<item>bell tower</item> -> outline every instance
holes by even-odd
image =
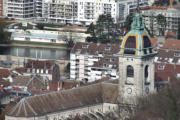
[[[119,53],[117,54],[119,57],[119,71],[120,75],[119,84],[119,102],[123,104],[127,104],[136,105],[138,101],[137,102],[138,97],[141,97],[149,94],[155,92],[154,83],[154,72],[155,72],[154,68],[154,64],[153,60],[155,55],[158,53],[154,51],[152,44],[151,39],[147,31],[146,30],[139,10],[137,10],[137,12],[134,18],[133,17],[133,22],[131,26],[131,30],[125,36],[122,42]]]

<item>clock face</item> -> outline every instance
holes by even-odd
[[[132,89],[131,88],[127,88],[127,93],[130,94],[132,93]]]
[[[146,94],[150,93],[149,92],[149,88],[147,86],[145,90]]]

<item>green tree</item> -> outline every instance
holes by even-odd
[[[111,16],[112,15],[106,14],[108,15],[100,15],[96,23],[96,24],[95,26],[92,22],[91,24],[87,30],[86,34],[87,33],[88,33],[92,36],[90,38],[89,36],[86,40],[88,41],[99,42],[103,43],[116,42],[117,38],[118,35],[116,33],[117,29],[113,19]]]
[[[3,43],[7,44],[11,42],[10,41],[11,33],[8,32],[4,30],[6,27],[7,26],[3,23],[0,23],[0,43],[1,43],[5,44]]]
[[[156,18],[157,22],[159,26],[159,35],[163,35],[164,36],[165,35],[166,25],[166,18],[161,14],[159,14]]]
[[[87,33],[89,33],[92,37],[96,37],[95,30],[95,25],[92,23],[91,23],[86,32]]]
[[[124,27],[127,29],[128,32],[131,28],[131,24],[133,20],[131,16],[129,15],[127,16],[125,22],[126,20],[125,25]]]
[[[40,23],[38,23],[36,27],[41,30],[43,30],[45,25],[46,24]]]

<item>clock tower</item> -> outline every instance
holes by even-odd
[[[138,97],[141,97],[152,93],[155,92],[154,83],[154,72],[155,72],[154,68],[154,64],[153,60],[155,55],[158,53],[154,51],[152,44],[151,39],[149,35],[144,26],[141,14],[140,15],[139,9],[133,19],[133,22],[131,26],[131,30],[125,36],[122,42],[119,53],[117,54],[119,57],[119,71],[120,75],[119,84],[119,102],[123,104],[125,104],[136,105],[138,101],[137,102]]]

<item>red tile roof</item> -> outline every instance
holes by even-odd
[[[54,61],[50,60],[46,61],[34,60],[28,59],[24,66],[26,68],[30,68],[43,69],[51,69],[52,67],[55,63]]]
[[[167,39],[162,48],[163,49],[167,49],[180,50],[180,40],[174,39]]]
[[[7,69],[0,69],[0,76],[5,77],[9,77],[10,75],[10,71]]]
[[[177,79],[176,76],[178,74],[180,74],[180,65],[171,64],[161,63],[155,63],[155,80],[160,82],[163,81],[176,80]],[[159,65],[164,66],[164,69],[160,69],[162,70],[158,69],[158,67]]]
[[[157,43],[158,39],[156,38],[151,38],[153,46],[156,47],[157,45]]]
[[[21,74],[23,74],[25,72],[25,68],[23,67],[18,67],[20,68],[15,68],[15,71]]]
[[[147,7],[141,8],[141,10],[167,10],[167,8],[165,7],[153,6],[149,6]]]

